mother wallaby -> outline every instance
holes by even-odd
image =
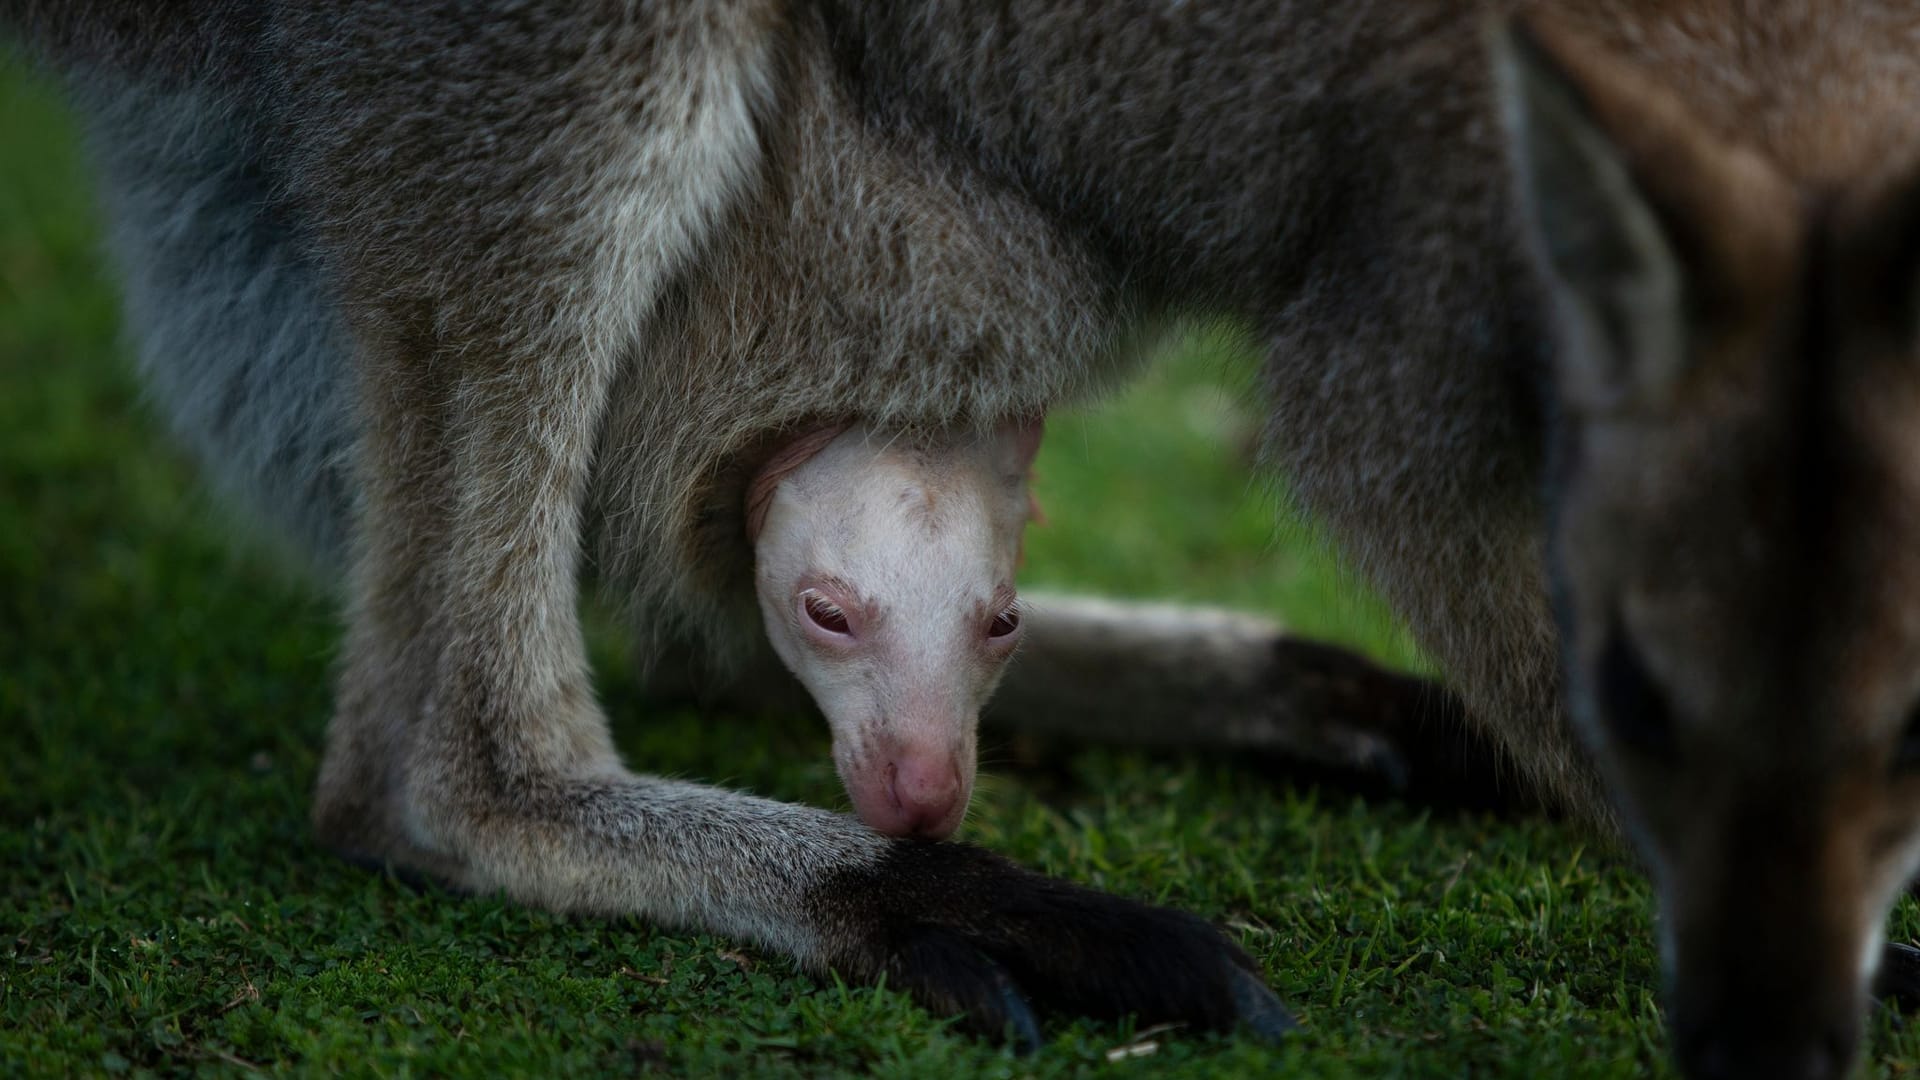
[[[1279,1029],[1283,1016],[1233,947],[1198,922],[1033,876],[967,845],[886,840],[838,816],[630,773],[616,760],[587,680],[573,598],[588,525],[652,631],[725,638],[754,626],[739,495],[771,445],[823,423],[980,428],[1041,413],[1116,372],[1119,335],[1146,315],[1197,309],[1247,318],[1269,353],[1270,455],[1442,663],[1474,716],[1548,797],[1603,820],[1603,777],[1661,887],[1678,1052],[1693,1076],[1840,1076],[1851,1059],[1883,914],[1915,862],[1920,789],[1906,725],[1920,677],[1920,531],[1913,298],[1920,80],[1912,15],[1880,2],[1529,3],[1512,33],[1505,4],[1460,0],[910,3],[882,0],[300,5],[11,0],[3,17],[68,71],[91,124],[144,361],[161,397],[229,481],[340,557],[350,596],[347,654],[314,818],[339,848],[554,907],[624,912],[731,933],[910,990],[932,1005],[1032,1031],[1018,988],[1052,1006]],[[1287,696],[1298,655],[1259,629],[1207,639],[1141,630],[1112,608],[1064,608],[1056,635],[1162,694],[1051,686],[1037,662],[1014,674],[1129,725],[1198,689],[1193,736],[1240,738],[1256,706],[1305,743],[1316,679]]]

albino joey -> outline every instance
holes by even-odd
[[[776,453],[749,485],[747,522],[754,548],[757,595],[771,646],[823,711],[833,732],[833,759],[860,820],[889,835],[945,838],[964,818],[975,774],[978,717],[1021,639],[1021,615],[1014,582],[1025,524],[1037,511],[1028,491],[1029,468],[1042,432],[1038,421],[981,432],[965,429],[926,435],[882,433],[860,424],[803,434]]]

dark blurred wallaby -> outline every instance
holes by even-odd
[[[1916,418],[1920,99],[1914,13],[1886,3],[1732,0],[1505,6],[1457,0],[1133,3],[840,0],[654,4],[153,5],[13,0],[0,11],[65,72],[90,123],[142,355],[159,397],[226,482],[335,557],[349,584],[349,641],[315,814],[322,836],[346,851],[558,908],[629,912],[730,933],[910,990],[933,1006],[1033,1030],[1014,984],[1051,1007],[1280,1029],[1284,1017],[1232,947],[1197,922],[1030,875],[969,846],[882,839],[845,818],[625,771],[588,686],[573,603],[583,536],[634,598],[643,634],[740,648],[755,627],[740,492],[784,438],[829,423],[978,428],[1037,415],[1122,373],[1127,329],[1162,312],[1229,312],[1248,320],[1268,354],[1269,455],[1441,662],[1468,712],[1544,799],[1603,823],[1615,805],[1659,885],[1677,1052],[1691,1076],[1841,1076],[1852,1058],[1886,908],[1917,859],[1920,735],[1907,732],[1920,681]],[[1001,703],[1020,723],[1146,738],[1177,718],[1179,738],[1364,753],[1371,733],[1404,750],[1452,699],[1283,639],[1266,623],[1085,603],[1032,618]]]

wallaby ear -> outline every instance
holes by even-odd
[[[1606,412],[1637,400],[1662,398],[1685,366],[1683,267],[1663,224],[1640,188],[1621,151],[1598,124],[1582,94],[1528,26],[1514,20],[1495,33],[1494,54],[1523,215],[1570,339],[1562,342],[1560,380],[1563,397],[1587,409]]]
[[[1920,348],[1920,166],[1907,165],[1898,172],[1901,178],[1863,208],[1847,208],[1841,212],[1841,243],[1847,244],[1847,257],[1841,261],[1842,290],[1851,303],[1846,317],[1854,324],[1882,327],[1911,348]]]
[[[1002,422],[995,433],[994,443],[996,448],[995,464],[1005,484],[1030,486],[1026,498],[1027,519],[1031,524],[1046,525],[1048,520],[1036,496],[1031,490],[1032,468],[1044,436],[1044,414],[1032,418]],[[1023,547],[1016,564],[1024,562]]]
[[[1032,418],[1003,422],[995,434],[996,442],[1001,449],[1001,466],[1010,474],[1016,474],[1024,477],[1030,470],[1039,450],[1044,434],[1044,416],[1036,416]]]
[[[1562,398],[1580,411],[1603,412],[1661,404],[1690,367],[1691,330],[1719,306],[1742,303],[1791,264],[1795,204],[1789,187],[1757,156],[1720,141],[1671,94],[1659,91],[1639,72],[1565,35],[1515,19],[1496,26],[1491,47],[1524,221],[1563,325],[1558,374]]]
[[[774,496],[781,482],[824,449],[851,425],[842,424],[806,430],[780,446],[749,481],[745,496],[745,527],[749,543],[757,543]]]

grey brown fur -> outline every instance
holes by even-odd
[[[725,652],[752,623],[738,487],[780,434],[820,420],[984,425],[1045,410],[1122,374],[1128,328],[1166,313],[1227,312],[1249,320],[1267,353],[1270,457],[1441,662],[1467,710],[1546,799],[1600,822],[1611,816],[1601,776],[1621,795],[1674,914],[1727,907],[1738,895],[1729,880],[1674,885],[1666,839],[1594,702],[1612,686],[1596,642],[1624,596],[1606,537],[1557,531],[1585,508],[1654,509],[1596,432],[1615,432],[1586,391],[1692,337],[1644,338],[1704,311],[1616,302],[1660,280],[1717,296],[1725,266],[1689,260],[1766,234],[1759,208],[1820,234],[1814,203],[1880,223],[1919,142],[1886,101],[1910,101],[1914,29],[1899,10],[1871,3],[1526,4],[1544,37],[1487,45],[1504,5],[1457,0],[1133,3],[716,0],[662,5],[360,4],[327,14],[269,2],[198,7],[190,20],[131,3],[14,3],[1,10],[68,71],[91,116],[150,375],[220,472],[325,550],[345,535],[350,631],[315,823],[347,850],[563,909],[622,911],[739,934],[867,976],[881,972],[992,1027],[1025,1021],[993,988],[1027,941],[1059,944],[1020,975],[1048,1003],[1100,1013],[1129,1008],[1214,1022],[1274,1016],[1227,946],[1170,916],[1069,889],[1038,926],[947,911],[934,897],[980,900],[1065,890],[958,845],[891,846],[836,816],[633,775],[616,762],[587,680],[573,604],[585,535],[651,638],[710,638]],[[1744,1021],[1719,987],[1760,975],[1729,960],[1727,934],[1690,925],[1673,950],[1686,1066],[1697,1075],[1833,1075],[1851,1057],[1860,910],[1884,911],[1888,868],[1911,863],[1909,811],[1840,916],[1792,954],[1762,1023]],[[1112,631],[1111,613],[1065,610],[1062,654],[1155,671],[1168,637]],[[1264,631],[1228,632],[1206,660],[1236,703],[1300,660]],[[1717,200],[1722,144],[1750,143],[1794,202]],[[1142,990],[1092,957],[1085,926],[1153,929],[1133,970],[1171,973]],[[1127,709],[1027,663],[1015,667],[1009,699]],[[1736,611],[1786,642],[1801,625],[1743,600],[1698,609],[1694,627],[1750,659],[1753,641],[1711,632]],[[1716,833],[1786,876],[1816,874],[1807,851]],[[1761,243],[1756,265],[1818,276],[1841,260]],[[1560,703],[1563,645],[1585,731],[1606,769],[1590,766]],[[1750,937],[1805,925],[1793,900],[1737,924]],[[1699,444],[1658,440],[1674,475],[1712,475]],[[1820,526],[1844,532],[1878,496],[1819,506]],[[1221,740],[1247,730],[1239,705],[1198,711]],[[1783,331],[1761,326],[1722,350],[1746,358]],[[1678,414],[1681,434],[1724,433],[1710,412]],[[1820,740],[1793,730],[1762,744],[1789,757]],[[1353,673],[1310,657],[1320,696]],[[1712,683],[1717,661],[1683,652],[1679,672]],[[1689,777],[1752,779],[1711,755]],[[1687,491],[1674,512],[1722,504],[1726,491]],[[1620,547],[1651,573],[1658,544]],[[211,392],[236,404],[197,419]],[[1568,638],[1548,598],[1554,568]]]

